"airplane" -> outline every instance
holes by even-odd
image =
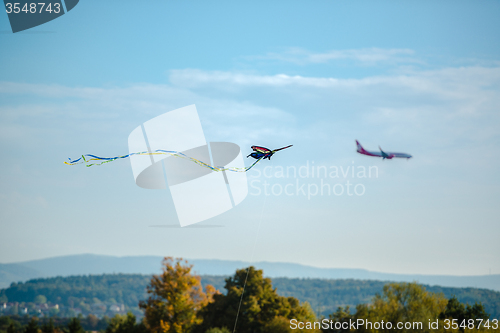
[[[384,152],[379,145],[380,152],[372,151],[368,151],[363,148],[360,143],[356,140],[357,148],[357,152],[364,155],[377,157],[381,157],[384,159],[401,158],[405,158],[409,159],[413,156],[405,153]]]
[[[250,157],[257,159],[263,158],[266,159],[266,158],[270,160],[271,156],[276,152],[290,147],[293,145],[288,146],[273,150],[271,150],[267,148],[259,146],[251,146],[251,147],[254,152],[248,155],[247,158]]]

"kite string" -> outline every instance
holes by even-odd
[[[260,216],[257,230],[254,241],[251,257],[250,264],[253,263],[254,253],[255,255],[255,249],[257,242],[262,222],[264,210],[267,202],[267,197],[268,197],[264,192],[264,198]],[[241,295],[237,313],[233,330],[233,333],[235,333],[238,319],[241,307],[244,294],[249,274],[250,269],[250,265],[247,269],[247,271],[244,283],[243,290]],[[273,162],[275,161],[271,161],[271,167],[273,167]]]
[[[188,156],[181,152],[161,150],[160,149],[153,152],[146,152],[131,153],[126,155],[118,156],[110,158],[105,157],[101,157],[89,154],[83,155],[79,158],[74,160],[69,159],[69,162],[63,162],[68,165],[87,164],[84,166],[88,167],[100,165],[114,161],[118,159],[122,159],[136,155],[168,155],[177,157],[189,160],[199,165],[210,169],[217,172],[224,171],[243,172],[247,172],[261,160],[266,156],[263,156],[256,160],[254,163],[247,167],[226,167],[228,168],[213,166],[204,162]],[[89,163],[92,161],[103,161],[99,163]]]

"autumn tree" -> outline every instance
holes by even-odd
[[[230,329],[222,328],[223,329],[219,328],[213,328],[208,330],[204,333],[232,333],[232,332],[228,330]]]
[[[201,320],[197,316],[197,311],[209,303],[216,290],[211,286],[207,286],[206,293],[202,289],[200,276],[196,276],[191,273],[192,265],[188,265],[187,261],[178,258],[166,257],[163,261],[163,272],[159,275],[153,275],[150,283],[147,287],[147,291],[149,298],[145,301],[141,301],[139,305],[145,312],[144,324],[148,330],[154,333],[183,333],[188,332],[194,324],[199,324]]]
[[[246,269],[237,270],[234,276],[227,278],[225,286],[227,294],[216,294],[213,301],[199,312],[203,322],[193,329],[195,333],[205,333],[213,328],[234,330],[236,321],[236,333],[249,333],[258,332],[265,333],[302,332],[298,330],[290,330],[290,319],[306,322],[313,322],[317,319],[307,303],[301,305],[299,301],[292,297],[283,297],[278,295],[269,278],[263,278],[263,270],[256,270],[253,266]]]

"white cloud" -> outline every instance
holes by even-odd
[[[89,143],[95,140],[94,145],[103,140],[95,138],[106,134],[107,139],[104,145],[127,136],[129,132],[139,124],[155,116],[189,104],[197,104],[199,114],[204,124],[208,140],[227,140],[235,142],[249,143],[251,139],[265,135],[277,137],[288,135],[285,130],[276,130],[285,123],[294,122],[294,117],[279,108],[260,105],[253,102],[228,98],[215,99],[205,95],[196,93],[187,88],[168,85],[138,84],[125,87],[68,87],[57,85],[25,84],[6,82],[0,82],[0,96],[23,96],[23,100],[15,103],[0,105],[0,118],[1,124],[0,143],[4,146],[15,140],[14,146],[23,145],[29,147],[55,136],[67,137],[69,141],[78,136],[85,135]]]
[[[212,71],[206,71],[194,69],[176,70],[170,71],[170,80],[175,86],[194,87],[209,85],[242,86],[264,86],[268,87],[299,86],[322,88],[353,88],[386,85],[410,88],[415,91],[453,91],[454,95],[462,93],[473,87],[475,92],[485,87],[500,85],[500,67],[489,68],[485,67],[462,67],[460,68],[448,68],[429,71],[413,72],[405,74],[386,76],[375,76],[358,79],[342,79],[330,77],[316,77],[290,76],[285,74],[271,75],[259,75],[234,72]]]
[[[393,49],[371,48],[358,49],[336,50],[332,50],[322,53],[315,53],[299,48],[289,48],[283,52],[277,53],[278,52],[269,53],[264,56],[257,56],[247,57],[247,59],[254,60],[273,60],[293,63],[301,65],[312,64],[322,64],[334,61],[345,60],[351,60],[363,65],[374,65],[380,63],[398,63],[402,62],[407,63],[422,63],[412,56],[416,53],[410,49]]]
[[[254,106],[277,108],[295,116],[297,121],[289,124],[288,133],[292,133],[306,141],[321,138],[326,141],[339,140],[348,135],[354,136],[363,135],[381,143],[397,140],[412,149],[427,149],[429,160],[440,163],[440,155],[444,148],[448,157],[466,152],[474,155],[474,149],[481,154],[474,163],[487,163],[492,157],[486,152],[498,146],[498,129],[500,125],[500,67],[484,67],[474,66],[421,71],[409,71],[395,75],[373,76],[357,79],[343,79],[331,77],[312,77],[281,75],[261,75],[235,72],[205,71],[189,69],[172,71],[170,77],[172,84],[212,98],[237,99],[247,100]],[[274,124],[262,126],[268,128]]]
[[[476,66],[423,71],[414,71],[395,75],[373,76],[356,79],[343,79],[332,77],[312,77],[281,75],[262,75],[243,73],[189,69],[170,71],[170,84],[139,84],[122,87],[72,87],[0,82],[0,94],[6,96],[22,95],[24,102],[0,105],[0,118],[4,129],[1,134],[4,146],[8,139],[26,136],[30,142],[41,138],[49,127],[62,138],[64,132],[93,134],[98,136],[120,130],[121,135],[153,116],[193,103],[197,105],[209,139],[226,140],[247,144],[259,138],[270,140],[300,137],[306,140],[336,138],[360,132],[370,134],[378,127],[376,136],[387,141],[392,136],[430,146],[437,141],[448,145],[457,144],[467,134],[467,140],[476,144],[495,139],[500,121],[498,110],[500,103],[500,67],[480,67]],[[110,143],[119,138],[110,138]]]

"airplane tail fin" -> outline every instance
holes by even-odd
[[[356,140],[357,150],[357,152],[361,152],[365,150],[364,149],[361,144],[360,144],[358,140]]]

